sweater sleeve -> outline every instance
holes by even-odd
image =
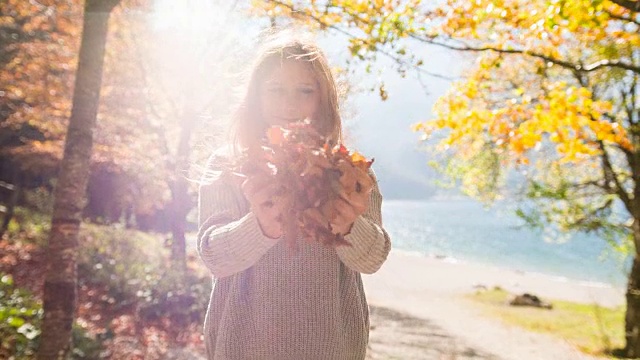
[[[261,230],[254,214],[248,210],[248,205],[239,188],[230,180],[231,174],[224,172],[214,180],[200,186],[198,202],[199,216],[199,229],[197,239],[197,247],[198,253],[204,263],[213,275],[218,278],[229,276],[247,269],[254,265],[278,241],[265,236]]]
[[[352,246],[340,246],[336,247],[337,254],[343,263],[353,270],[367,274],[375,273],[382,265],[386,259],[391,248],[390,238],[382,225],[381,207],[382,199],[376,179],[372,171],[370,174],[374,180],[374,184],[371,194],[369,206],[366,212],[357,218],[352,227],[350,233],[344,237]]]

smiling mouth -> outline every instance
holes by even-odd
[[[290,123],[300,121],[304,119],[298,118],[279,118],[277,119],[283,122]]]

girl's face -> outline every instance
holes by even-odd
[[[282,65],[278,64],[268,73],[260,87],[260,103],[262,118],[267,126],[278,125],[284,125],[307,118],[313,119],[319,107],[320,101],[320,91],[318,81],[305,61],[285,60]]]

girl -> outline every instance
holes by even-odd
[[[199,196],[199,218],[198,253],[213,275],[213,287],[204,327],[208,359],[262,359],[295,360],[364,359],[368,339],[369,315],[360,273],[372,274],[380,268],[390,251],[390,240],[381,223],[381,196],[373,173],[362,172],[358,181],[365,186],[360,193],[355,193],[334,206],[338,217],[330,224],[333,230],[344,235],[350,246],[328,246],[299,239],[298,251],[292,252],[282,240],[283,230],[276,218],[284,211],[273,204],[274,184],[251,181],[231,171],[220,157],[211,156],[207,170],[217,170],[220,175],[201,184]],[[341,125],[336,87],[325,57],[316,45],[309,41],[282,34],[266,42],[253,68],[246,94],[235,115],[234,143],[240,151],[260,143],[270,125],[281,125],[307,118],[320,133],[336,141],[341,139]]]

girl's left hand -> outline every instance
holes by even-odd
[[[367,172],[357,168],[353,168],[349,173],[350,176],[341,178],[342,187],[340,193],[340,197],[334,202],[335,218],[330,222],[333,233],[347,235],[350,231],[352,226],[356,219],[368,209],[370,196],[373,185],[373,181]]]

